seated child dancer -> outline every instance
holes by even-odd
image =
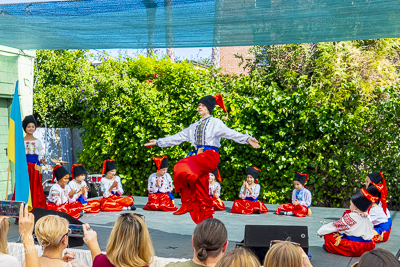
[[[385,180],[381,172],[376,172],[368,175],[366,179],[371,180],[367,183],[366,181],[367,190],[373,195],[379,198],[378,202],[373,203],[371,207],[368,211],[370,219],[374,226],[374,233],[375,235],[373,239],[375,243],[386,242],[389,238],[391,231],[392,222],[390,212],[387,208],[387,189]]]
[[[136,207],[132,204],[134,204],[134,199],[132,196],[122,197],[120,196],[124,193],[120,178],[120,177],[116,175],[116,164],[114,160],[107,159],[103,162],[103,166],[101,184],[101,190],[103,193],[103,197],[100,201],[100,207],[101,211],[122,211],[123,209],[128,210],[136,210]]]
[[[71,172],[72,174],[72,179],[66,187],[69,195],[73,193],[75,194],[71,197],[71,202],[77,202],[83,206],[83,210],[88,213],[98,213],[100,210],[100,200],[93,200],[87,201],[88,195],[88,187],[85,181],[84,181],[87,173],[86,169],[80,164],[73,164]]]
[[[155,161],[158,171],[150,175],[148,181],[148,193],[149,191],[148,203],[142,208],[146,210],[163,211],[175,211],[178,209],[172,201],[174,197],[172,193],[173,187],[172,179],[169,173],[167,173],[168,167],[168,159],[165,155],[164,157],[154,157],[153,160]]]
[[[255,213],[259,214],[268,212],[268,210],[262,201],[258,201],[258,197],[260,193],[260,186],[256,180],[261,172],[262,171],[255,167],[248,167],[247,172],[247,181],[243,180],[243,184],[241,188],[239,196],[241,199],[234,202],[231,212],[232,213],[250,214]]]
[[[60,165],[56,165],[53,170],[53,177],[51,182],[53,183],[54,179],[58,182],[52,186],[49,192],[47,207],[47,209],[59,211],[66,213],[77,219],[79,219],[81,215],[80,214],[82,210],[82,205],[70,199],[73,197],[72,191],[69,195],[66,187],[69,181],[69,173],[64,167]]]
[[[226,209],[225,205],[224,204],[220,198],[221,188],[220,184],[217,181],[216,183],[216,179],[217,177],[219,181],[221,181],[218,170],[218,168],[216,168],[213,172],[209,173],[209,194],[212,199],[212,205],[215,211],[216,210],[222,211]]]
[[[373,202],[376,202],[378,198],[370,194],[366,189],[363,188],[350,198],[350,210],[344,213],[341,219],[324,225],[318,230],[317,235],[321,237],[324,236],[325,242],[324,247],[329,253],[338,254],[351,257],[359,257],[365,252],[375,249],[375,244],[372,239],[374,237],[373,226],[366,212]]]
[[[281,204],[276,211],[275,214],[288,215],[293,215],[299,217],[304,217],[311,214],[311,209],[308,208],[311,204],[312,196],[310,191],[304,187],[304,186],[308,179],[308,175],[296,172],[293,182],[295,188],[292,193],[292,203],[285,204]]]

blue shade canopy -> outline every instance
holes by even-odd
[[[75,0],[77,1],[45,2],[26,4],[0,4],[0,45],[24,49],[67,49],[112,48],[151,48],[174,47],[230,46],[301,43],[396,37],[400,37],[400,1],[396,0],[122,0]]]

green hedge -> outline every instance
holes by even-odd
[[[347,206],[351,195],[361,187],[367,173],[374,171],[382,171],[388,182],[391,208],[397,209],[400,204],[400,193],[397,189],[399,172],[399,91],[395,85],[386,88],[374,87],[372,94],[379,97],[367,102],[359,90],[349,90],[349,85],[344,83],[337,90],[344,98],[332,100],[332,94],[308,83],[309,76],[286,70],[285,75],[291,75],[289,86],[267,77],[260,69],[255,68],[251,76],[235,76],[220,74],[212,70],[203,70],[186,63],[172,63],[168,60],[142,57],[111,59],[105,56],[100,67],[91,67],[86,58],[79,53],[80,62],[76,60],[76,51],[62,51],[57,57],[63,58],[64,62],[71,62],[70,72],[78,73],[79,77],[65,75],[64,80],[48,79],[60,68],[51,51],[41,51],[38,55],[41,60],[38,86],[35,90],[35,112],[42,123],[45,119],[52,126],[79,126],[85,129],[82,136],[84,147],[78,161],[94,172],[100,172],[102,161],[107,158],[115,158],[125,191],[133,195],[146,195],[147,178],[156,169],[150,157],[165,155],[169,157],[171,176],[174,164],[194,148],[188,143],[165,149],[154,147],[150,149],[143,146],[148,140],[175,134],[199,119],[196,108],[198,99],[204,95],[222,93],[230,116],[225,122],[230,128],[252,135],[260,141],[261,149],[255,150],[248,145],[241,145],[229,140],[222,140],[220,170],[224,181],[222,185],[222,200],[232,200],[237,198],[248,165],[258,166],[263,171],[258,180],[262,188],[261,199],[268,203],[281,203],[289,201],[293,189],[292,180],[296,171],[309,174],[310,179],[306,187],[313,192],[313,205],[338,207]],[[57,120],[51,119],[60,114],[60,109],[71,114],[72,120],[65,120],[61,115]],[[225,114],[216,106],[213,116],[220,118]],[[51,102],[43,102],[47,99],[56,99]],[[56,100],[59,95],[63,101]]]

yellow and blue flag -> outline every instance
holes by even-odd
[[[9,160],[15,164],[15,201],[23,201],[31,207],[32,206],[31,197],[29,177],[27,164],[27,160],[25,150],[25,146],[23,134],[23,130],[21,116],[20,105],[18,91],[18,81],[17,81],[12,103],[11,112],[9,123],[9,131],[8,148],[7,152]]]

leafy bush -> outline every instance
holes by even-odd
[[[224,75],[213,70],[198,69],[187,62],[173,63],[167,60],[142,57],[112,59],[104,57],[99,67],[91,67],[87,58],[72,65],[71,72],[86,69],[77,80],[66,74],[64,82],[52,78],[49,83],[47,72],[58,72],[59,65],[49,69],[48,64],[55,64],[52,52],[44,51],[39,53],[40,65],[39,87],[35,92],[35,111],[41,120],[52,121],[52,126],[79,126],[84,128],[83,140],[84,146],[79,161],[92,171],[99,172],[103,159],[115,158],[126,191],[133,195],[146,195],[147,178],[156,168],[150,157],[165,155],[169,157],[170,169],[193,148],[190,143],[168,148],[153,147],[149,149],[142,145],[149,140],[175,134],[199,119],[196,109],[198,99],[204,95],[222,93],[230,116],[225,122],[228,127],[253,136],[260,141],[261,149],[255,150],[248,145],[240,145],[230,140],[222,140],[220,170],[224,181],[222,185],[222,200],[236,199],[248,165],[260,167],[262,172],[258,180],[262,187],[261,199],[269,203],[281,203],[289,201],[293,189],[292,180],[296,171],[310,174],[307,186],[313,193],[313,205],[338,207],[347,206],[350,196],[361,187],[366,175],[373,171],[382,171],[387,179],[391,208],[398,208],[400,204],[400,194],[397,189],[399,173],[399,91],[392,80],[386,87],[376,86],[368,89],[368,96],[359,84],[348,79],[332,83],[326,82],[337,66],[326,71],[329,59],[324,53],[337,53],[329,44],[321,44],[317,54],[304,52],[305,45],[267,47],[264,51],[268,65],[254,66],[251,76]],[[297,55],[304,66],[300,68],[285,62],[284,53]],[[67,95],[69,99],[47,103],[39,101],[53,95]],[[217,106],[213,115],[220,118],[225,114]],[[56,115],[57,120],[43,110],[44,105]],[[62,115],[69,112],[74,120],[64,120]],[[64,51],[66,57],[79,52]],[[272,64],[272,55],[281,55],[275,58],[276,65]],[[341,45],[352,47],[358,43]],[[317,64],[318,59],[324,64]]]

